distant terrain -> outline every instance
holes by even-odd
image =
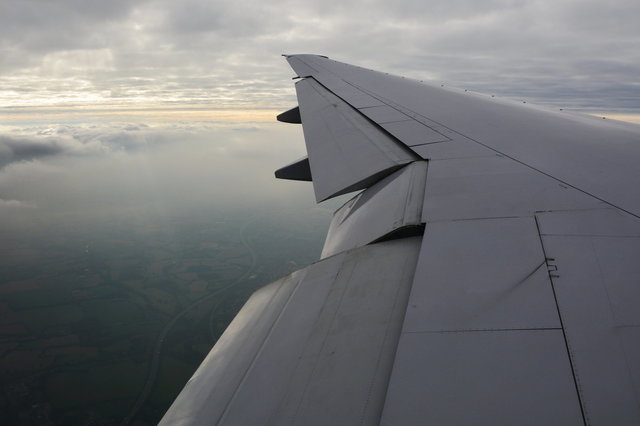
[[[177,394],[250,294],[257,288],[312,262],[318,258],[330,216],[326,209],[313,212],[266,212],[215,210],[168,218],[165,222],[145,222],[144,217],[129,221],[119,217],[88,224],[60,223],[28,229],[10,229],[2,231],[0,249],[0,410],[3,424],[30,425],[96,425],[119,424],[149,425],[157,423]]]

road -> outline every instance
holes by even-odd
[[[125,426],[130,424],[146,401],[154,386],[158,375],[163,344],[166,337],[177,322],[193,309],[198,306],[221,294],[223,292],[235,286],[247,278],[255,268],[257,262],[257,258],[254,250],[249,244],[248,239],[245,234],[246,229],[250,224],[254,223],[256,219],[252,219],[243,225],[240,231],[240,238],[241,242],[249,251],[252,259],[252,263],[246,272],[245,272],[232,283],[213,292],[195,301],[182,310],[169,321],[162,330],[156,339],[154,346],[153,353],[146,382],[135,403],[128,414],[119,425]],[[213,335],[211,325],[213,315],[215,308],[211,312],[210,323],[210,331]]]
[[[241,230],[240,235],[241,243],[247,248],[250,253],[252,261],[250,266],[248,270],[231,285],[232,286],[249,277],[255,268],[257,261],[257,257],[254,250],[249,243],[249,241],[245,233],[247,226],[255,221],[255,219],[246,223]],[[214,329],[214,323],[215,313],[219,304],[219,303],[213,306],[210,313],[209,322],[209,331],[213,342],[217,341],[217,333]]]

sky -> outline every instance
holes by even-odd
[[[319,53],[340,60],[408,76],[551,102],[563,101],[585,108],[612,110],[628,108],[638,111],[640,94],[640,3],[634,0],[595,1],[591,0],[491,0],[479,2],[470,0],[394,1],[370,0],[347,2],[336,0],[291,1],[147,0],[1,0],[0,7],[0,103],[4,106],[95,104],[124,105],[205,105],[217,108],[281,108],[295,101],[288,65],[277,56],[283,53]]]
[[[504,96],[601,115],[637,120],[640,113],[640,1],[536,0],[531,1],[411,0],[316,1],[126,0],[0,0],[0,213],[70,206],[69,200],[92,196],[92,185],[102,185],[101,191],[118,193],[124,184],[135,200],[134,187],[142,193],[150,191],[149,167],[156,167],[153,184],[171,197],[199,199],[246,190],[245,197],[301,187],[272,181],[272,170],[305,154],[300,128],[273,122],[275,114],[296,104],[291,71],[280,53],[316,53],[378,70]],[[178,184],[191,185],[187,195]],[[101,205],[100,196],[87,205]],[[211,185],[212,179],[226,185]]]

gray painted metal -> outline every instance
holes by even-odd
[[[412,333],[402,334],[388,391],[386,403],[380,424],[385,426],[440,425],[583,425],[561,330],[510,330],[442,333]]]
[[[322,252],[321,259],[346,250],[367,244],[403,227],[421,225],[422,208],[427,170],[427,162],[419,161],[408,165],[357,195],[335,212],[328,233]]]
[[[450,159],[465,158],[492,157],[496,155],[495,152],[472,141],[458,140],[445,142],[421,145],[412,147],[412,150],[424,159],[435,160]]]
[[[421,238],[415,237],[362,247],[348,254],[316,325],[311,331],[305,348],[291,378],[291,386],[285,399],[281,400],[279,415],[273,417],[273,425],[377,425],[380,418],[393,360],[419,249]],[[301,302],[300,309],[306,309],[307,300]]]
[[[428,173],[423,220],[429,221],[514,216],[531,216],[537,211],[595,208],[605,206],[603,202],[570,187],[556,180],[510,159],[495,155],[491,157],[462,158],[447,160],[431,161]]]
[[[415,148],[428,144],[458,141],[474,142],[451,129],[412,111],[399,104],[365,89],[352,82],[346,81],[324,68],[322,63],[314,63],[314,58],[307,55],[298,55],[289,59],[294,69],[303,63],[308,64],[312,62],[314,71],[309,75],[331,90],[369,119],[383,128],[400,142],[418,152]],[[301,56],[303,61],[297,58]]]
[[[582,416],[541,243],[534,218],[503,218],[432,223],[427,224],[385,405],[382,424],[395,425],[445,424],[449,425],[528,424],[582,424]]]
[[[427,119],[529,166],[640,217],[640,199],[634,190],[640,186],[640,175],[637,171],[638,158],[640,158],[640,128],[635,125],[540,107],[459,90],[431,86],[414,80],[393,76],[311,55],[297,55],[288,59],[296,71],[298,66],[293,60],[312,65],[316,71],[310,74],[328,83],[327,87],[341,97],[340,88],[347,85],[390,106],[401,105],[403,112]],[[332,85],[332,81],[339,81],[340,85]]]
[[[382,127],[401,141],[407,145],[413,147],[413,146],[439,142],[444,142],[449,140],[447,137],[441,134],[419,122],[413,120],[410,121],[383,123]]]
[[[309,158],[315,193],[317,201],[322,201],[337,195],[365,188],[404,165],[415,160],[419,157],[397,143],[380,130],[373,126],[358,112],[312,79],[305,79],[297,83],[296,87],[303,123],[303,130]]]
[[[278,121],[288,123],[297,124],[301,124],[301,120],[299,108],[298,106],[290,109],[280,114],[276,117]]]
[[[553,266],[552,278],[572,360],[586,419],[589,424],[640,425],[640,316],[638,305],[640,298],[640,220],[613,208],[589,211],[553,212],[537,215],[545,251]]]
[[[584,236],[601,237],[640,237],[640,229],[637,218],[617,209],[609,208],[602,209],[574,211],[558,211],[542,213],[537,214],[537,219],[543,236],[564,236],[568,237],[575,236],[586,237]]]
[[[401,121],[408,121],[412,120],[412,118],[393,108],[389,106],[385,105],[383,106],[379,106],[360,108],[359,111],[373,121],[377,123],[387,123]]]
[[[328,425],[349,424],[378,425],[419,249],[421,238],[415,237],[367,246],[328,258],[258,291],[241,311],[166,414],[160,424],[275,425]]]
[[[551,285],[547,271],[544,254],[534,218],[525,217],[428,223],[426,228],[410,301],[402,332],[448,331],[502,329],[554,328],[560,327]]]
[[[306,156],[294,162],[275,171],[275,177],[281,179],[304,181],[313,181],[312,176],[310,168],[309,161],[307,156]]]
[[[286,58],[289,63],[298,75],[298,77],[305,77],[310,76],[317,73],[318,71],[310,65],[308,61],[303,61],[301,57],[291,55],[293,56],[286,56]]]
[[[321,73],[314,71],[307,75],[311,76],[326,88],[330,87],[332,92],[336,94],[340,92],[339,97],[354,108],[359,109],[385,105],[385,103],[375,97],[370,95],[353,85],[330,73]],[[298,60],[295,56],[292,60]],[[290,64],[296,63],[291,61],[290,60]]]

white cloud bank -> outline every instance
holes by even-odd
[[[280,123],[266,124],[260,123],[216,125],[192,123],[181,128],[175,126],[151,127],[137,125],[65,126],[43,128],[34,136],[0,136],[0,198],[4,220],[9,216],[25,221],[44,218],[48,215],[73,217],[112,214],[138,209],[148,212],[167,210],[173,211],[208,208],[217,206],[225,208],[262,205],[267,208],[300,200],[311,202],[314,194],[309,184],[275,180],[273,171],[304,154],[301,128]],[[27,212],[30,216],[18,217],[19,209],[24,207],[38,207]]]

